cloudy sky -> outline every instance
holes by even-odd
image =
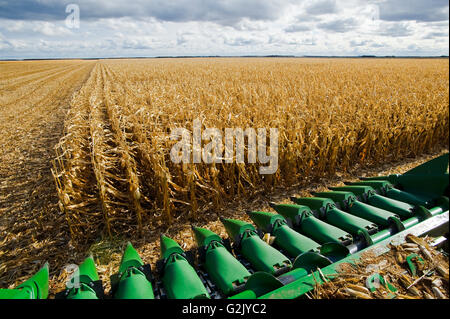
[[[360,55],[364,54],[385,55],[449,55],[449,0],[239,0],[46,0],[0,0],[0,58],[104,57],[190,55],[268,55],[272,54],[293,55]]]

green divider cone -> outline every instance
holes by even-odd
[[[92,256],[88,256],[80,266],[79,264],[79,272],[80,282],[89,284],[88,283],[99,280],[99,277],[96,269],[95,262]]]
[[[13,289],[0,289],[0,299],[47,299],[48,295],[49,285],[48,281],[49,279],[49,270],[48,263],[44,263],[46,264],[34,275],[26,281],[20,285]]]
[[[383,180],[364,180],[366,181],[348,182],[344,182],[344,184],[348,185],[365,186],[369,186],[378,191],[384,192],[384,191],[388,189],[393,188],[393,186],[389,181]]]
[[[291,256],[296,258],[293,264],[293,270],[280,276],[279,279],[285,284],[292,282],[308,274],[311,270],[324,267],[347,256],[350,252],[346,247],[339,243],[327,243],[322,246],[308,237],[296,232],[288,226],[285,219],[280,215],[264,212],[248,212],[249,217],[254,221],[257,226],[267,232],[269,232],[275,236],[275,245],[285,251]]]
[[[249,216],[259,229],[266,233],[272,233],[275,225],[286,223],[286,221],[284,217],[278,214],[269,213],[269,212],[250,211],[246,213]]]
[[[347,203],[353,202],[357,199],[356,198],[355,194],[345,191],[334,191],[330,192],[313,192],[312,195],[316,197],[323,198],[331,199],[333,202],[338,203],[342,206],[340,207],[344,207],[348,204]]]
[[[387,190],[385,196],[393,199],[407,203],[416,206],[422,205],[421,206],[429,207],[432,203],[432,199],[430,198],[425,197],[421,195],[408,193],[408,192],[400,190],[393,188]]]
[[[209,245],[212,241],[222,242],[222,238],[220,236],[213,232],[208,229],[191,226],[198,246],[201,247],[205,247]]]
[[[119,268],[119,273],[122,273],[126,271],[129,267],[133,267],[138,268],[144,265],[144,263],[141,258],[139,254],[134,248],[130,242],[128,242],[122,257],[121,262]]]
[[[212,282],[216,284],[220,291],[226,295],[231,295],[244,284],[251,274],[224,246],[222,243],[222,238],[210,230],[202,228],[192,227],[198,246],[203,250],[204,254],[202,262],[205,269],[211,278]]]
[[[32,277],[22,284],[17,287],[17,289],[21,289],[30,291],[32,298],[30,299],[47,299],[48,295],[49,285],[48,280],[49,282],[49,266],[46,262],[43,267]]]
[[[308,207],[303,205],[291,204],[281,204],[269,203],[270,206],[277,212],[291,222],[292,225],[298,225],[299,222],[302,217],[303,216],[307,216],[312,215],[311,209]]]
[[[319,213],[326,222],[348,232],[354,236],[360,235],[360,233],[364,233],[364,238],[368,238],[370,233],[375,233],[378,229],[377,225],[369,221],[343,211],[337,208],[333,200],[327,198],[315,197],[305,197],[301,198],[292,198],[293,201],[300,205],[306,205]]]
[[[366,202],[368,197],[373,195],[377,193],[376,192],[375,189],[369,186],[357,185],[345,185],[347,186],[333,187],[329,187],[330,190],[335,191],[351,192],[353,194],[359,197],[360,200]]]
[[[308,207],[313,211],[318,211],[322,208],[324,208],[328,205],[335,205],[334,201],[330,199],[325,198],[311,197],[291,197],[290,200],[299,205],[303,205]]]
[[[143,270],[144,263],[139,255],[130,242],[129,241],[122,257],[121,263],[119,268],[117,288],[115,289],[113,297],[116,299],[154,299],[153,287],[151,283],[147,278]]]
[[[175,253],[179,254],[183,254],[184,250],[179,246],[177,242],[170,238],[163,235],[161,235],[160,239],[160,243],[161,255],[162,259],[166,259],[171,255]]]
[[[297,232],[288,226],[286,221],[283,216],[266,212],[246,212],[249,216],[258,227],[267,233],[271,233],[275,238],[274,244],[282,249],[290,256],[294,258],[303,253],[309,251],[319,251],[320,247],[320,244],[305,236]]]
[[[355,182],[345,184],[349,185],[370,186],[379,192],[380,194],[390,198],[408,203],[412,205],[422,205],[427,207],[430,206],[432,199],[428,197],[421,195],[417,194],[413,194],[405,191],[394,188],[392,184],[388,181],[384,180],[367,180],[363,181]]]
[[[362,202],[358,201],[353,193],[349,192],[339,191],[334,191],[330,192],[323,192],[315,193],[312,195],[319,197],[329,198],[336,202],[340,204],[343,209],[348,212],[355,216],[359,217],[379,225],[386,227],[393,223],[397,225],[398,223],[401,231],[404,229],[399,222],[399,216],[391,212],[372,206]]]
[[[255,230],[254,226],[244,221],[231,219],[220,218],[220,219],[226,230],[231,240],[235,242],[239,242],[242,235],[247,231],[253,231]]]
[[[95,263],[92,256],[88,256],[81,265],[79,265],[78,269],[73,275],[70,281],[66,283],[67,292],[66,299],[98,299],[97,293],[94,288],[94,282],[98,281],[99,277],[96,268]]]
[[[164,263],[162,280],[168,299],[190,299],[209,298],[209,295],[201,280],[194,269],[189,263],[183,255],[185,253],[180,246],[174,240],[162,235],[160,239],[161,247],[161,253]]]
[[[389,198],[381,195],[376,194],[368,197],[367,203],[372,206],[377,207],[381,209],[389,211],[398,215],[403,219],[412,217],[414,214],[414,206],[407,203]]]
[[[229,219],[222,219],[221,220],[225,227],[230,238],[232,238],[236,245],[236,247],[242,254],[252,265],[257,270],[266,272],[273,275],[278,274],[287,270],[291,267],[291,263],[287,257],[277,250],[262,240],[258,235],[254,227],[250,224],[239,220]]]
[[[338,191],[351,192],[358,196],[362,199],[368,204],[375,207],[391,212],[398,215],[402,218],[409,218],[413,216],[414,206],[407,203],[390,198],[377,194],[373,188],[369,186],[347,185],[349,186],[337,187],[330,187],[331,190]]]
[[[280,214],[286,218],[289,218],[295,226],[303,234],[317,242],[323,244],[330,242],[343,243],[352,243],[352,236],[348,233],[319,219],[314,216],[309,208],[303,205],[289,204],[271,204],[272,208],[276,210]]]
[[[401,226],[400,217],[393,213],[370,205],[357,201],[355,201],[352,205],[348,207],[348,212],[354,215],[365,219],[375,223],[382,226],[387,227],[392,224],[396,225],[397,230],[401,231],[405,227]]]

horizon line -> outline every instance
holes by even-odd
[[[109,57],[58,57],[50,58],[52,57],[44,58],[0,58],[0,61],[28,61],[51,60],[97,60],[120,59],[152,59],[175,58],[449,58],[449,55],[404,55],[406,56],[398,55],[346,55],[342,56],[336,55],[282,55],[273,54],[269,55],[178,55],[156,56],[131,56]]]

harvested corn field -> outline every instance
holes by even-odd
[[[55,157],[54,147],[62,136],[65,117],[73,94],[81,87],[88,77],[95,63],[86,61],[29,61],[25,62],[0,62],[0,141],[2,148],[0,155],[0,285],[4,285],[27,274],[27,266],[24,270],[14,269],[17,264],[29,264],[32,269],[41,261],[50,258],[58,258],[58,251],[67,242],[64,216],[59,212],[57,204],[58,200],[51,172],[51,161]]]
[[[119,234],[129,237],[144,230],[173,224],[175,220],[189,218],[194,219],[212,209],[216,209],[227,203],[276,186],[310,182],[318,178],[344,172],[358,165],[373,166],[428,152],[437,146],[446,146],[448,142],[448,60],[331,59],[165,59],[161,60],[135,60],[103,61],[97,64],[91,76],[79,93],[73,98],[65,126],[65,135],[58,144],[54,172],[61,208],[66,217],[74,243],[90,242],[101,234],[111,236]],[[272,175],[259,175],[258,164],[219,163],[176,164],[171,161],[170,152],[176,141],[170,139],[171,128],[185,128],[192,131],[195,119],[200,120],[201,128],[277,128],[279,132],[278,171]]]

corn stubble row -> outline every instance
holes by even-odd
[[[65,123],[65,134],[58,145],[53,171],[60,200],[60,208],[65,212],[74,243],[85,243],[100,235],[132,236],[146,229],[174,224],[179,217],[196,219],[206,210],[212,210],[237,199],[244,199],[256,191],[269,190],[274,186],[308,182],[314,178],[351,170],[355,164],[374,165],[389,162],[428,151],[437,145],[446,146],[449,136],[449,93],[448,60],[247,59],[169,59],[165,60],[138,60],[104,61],[97,64],[88,80],[71,102],[71,108]],[[279,169],[275,175],[260,176],[257,164],[173,164],[170,159],[170,150],[177,141],[170,139],[170,129],[180,127],[192,131],[192,122],[199,118],[203,128],[279,128]]]

